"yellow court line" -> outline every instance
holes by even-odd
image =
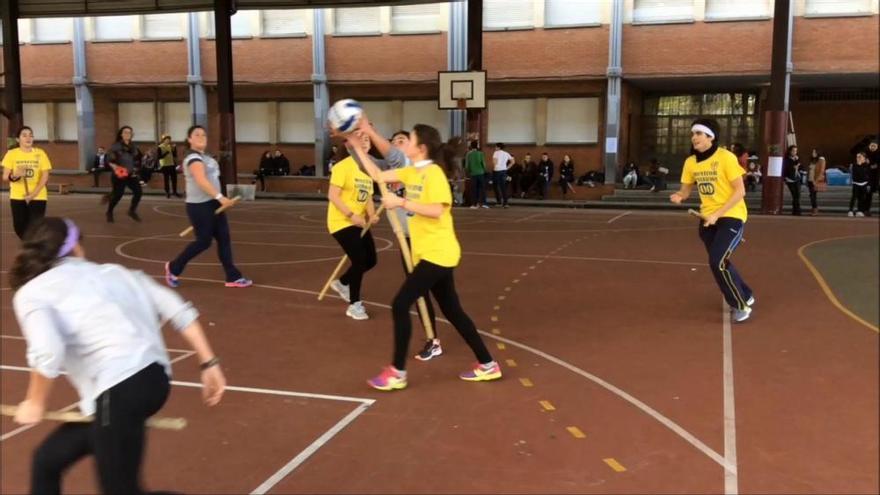
[[[494,335],[499,335],[501,334],[501,330],[498,328],[492,328],[492,330],[491,330]]]
[[[603,459],[603,461],[616,472],[622,472],[626,471],[626,468],[613,458],[607,458]]]
[[[578,427],[574,426],[569,426],[565,428],[567,429],[567,430],[574,438],[581,439],[585,438],[586,436]]]
[[[516,362],[514,359],[506,359],[506,362],[507,366],[512,367],[517,367],[517,363]]]
[[[520,378],[519,380],[524,387],[532,387],[534,386],[533,382],[529,379],[527,378]]]
[[[496,344],[498,349],[501,350],[507,349],[505,344],[501,342],[497,342]]]
[[[550,402],[545,400],[538,401],[544,410],[549,411],[554,411],[556,408]]]
[[[499,321],[498,320],[498,316],[497,315],[494,315],[490,316],[490,321],[495,322]]]
[[[813,245],[824,242],[836,240],[866,237],[870,236],[844,236],[814,241],[803,245],[798,249],[797,254],[812,274],[829,301],[842,312],[854,320],[869,328],[875,332],[880,333],[880,328],[868,322],[857,315],[843,305],[837,298],[819,271],[809,260],[804,253],[805,249]]]

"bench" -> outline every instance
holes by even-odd
[[[71,183],[47,183],[46,187],[48,191],[53,191],[53,190],[59,194],[68,194],[72,185]]]

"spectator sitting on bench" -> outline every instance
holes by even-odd
[[[94,187],[99,187],[99,177],[101,173],[105,173],[110,171],[107,156],[104,147],[98,146],[96,155],[93,160],[93,164],[89,171],[93,175],[94,181]]]
[[[651,185],[650,192],[658,192],[666,189],[666,177],[669,172],[668,168],[662,166],[656,158],[653,158],[650,163],[649,173],[646,179]]]

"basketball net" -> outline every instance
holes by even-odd
[[[467,108],[467,100],[465,99],[457,99],[457,108],[460,110],[466,110]]]

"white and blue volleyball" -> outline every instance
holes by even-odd
[[[328,112],[327,119],[330,126],[334,129],[341,133],[347,133],[352,131],[357,127],[363,111],[360,103],[352,99],[343,99],[334,103]]]

